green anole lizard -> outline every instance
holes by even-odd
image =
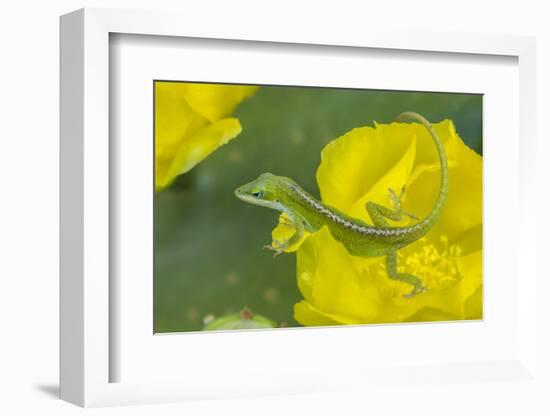
[[[295,233],[285,241],[277,242],[278,247],[266,246],[279,254],[300,240],[305,230],[313,233],[326,225],[332,236],[346,247],[347,251],[352,255],[366,257],[386,256],[386,267],[389,278],[410,284],[414,288],[404,297],[411,297],[426,290],[420,278],[411,274],[399,272],[397,268],[397,251],[424,236],[439,219],[448,195],[448,165],[444,147],[439,137],[429,122],[419,114],[407,112],[397,116],[396,120],[411,119],[420,123],[429,131],[438,153],[440,164],[440,185],[438,198],[432,210],[425,218],[410,226],[390,226],[387,219],[398,221],[407,216],[417,218],[401,209],[401,198],[404,192],[404,187],[399,196],[393,190],[389,190],[394,209],[391,209],[371,201],[366,203],[366,210],[375,225],[370,225],[357,218],[353,218],[318,200],[305,191],[290,178],[264,173],[255,180],[236,189],[235,194],[239,199],[252,204],[266,207],[280,211],[287,215],[295,228]]]

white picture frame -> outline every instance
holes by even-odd
[[[236,32],[233,23],[221,20],[210,26],[174,14],[96,9],[83,9],[61,17],[61,358],[61,398],[81,406],[95,406],[182,401],[200,398],[224,398],[274,394],[334,391],[367,388],[371,390],[398,389],[416,381],[425,389],[434,389],[433,383],[458,381],[486,389],[488,397],[497,393],[481,381],[516,383],[524,388],[526,382],[539,384],[536,359],[536,283],[537,275],[535,254],[536,226],[533,176],[535,155],[535,43],[533,38],[502,35],[406,32],[354,29],[336,34],[312,26],[306,33],[293,25],[282,30],[276,25],[260,24],[244,20]],[[117,33],[139,35],[279,43],[284,50],[285,44],[330,45],[334,48],[369,48],[389,50],[426,51],[444,54],[493,55],[502,55],[517,58],[519,71],[519,144],[518,213],[517,270],[522,270],[522,286],[517,289],[517,349],[496,361],[484,359],[465,363],[442,362],[438,364],[419,362],[417,366],[402,368],[345,367],[298,373],[288,368],[259,380],[222,372],[201,377],[193,376],[176,381],[164,380],[141,382],[113,381],[111,368],[119,358],[112,348],[113,288],[109,278],[113,265],[109,250],[111,219],[110,172],[116,170],[109,152],[109,121],[110,77],[109,69],[110,35]],[[315,337],[331,336],[330,328]],[[299,333],[295,331],[284,336],[295,337]]]

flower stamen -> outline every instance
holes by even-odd
[[[414,246],[414,250],[408,249],[402,250],[398,252],[398,271],[402,273],[410,273],[420,278],[427,291],[440,290],[461,278],[461,274],[458,260],[461,253],[460,247],[455,244],[449,245],[447,236],[441,236],[439,244],[428,243],[425,238],[420,239]],[[410,285],[398,281],[388,280],[388,284],[392,287],[395,296],[402,296],[410,291]],[[381,266],[380,271],[386,277],[385,268]]]

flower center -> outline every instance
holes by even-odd
[[[449,245],[447,237],[441,236],[439,244],[427,243],[425,238],[420,239],[411,249],[402,250],[398,252],[398,271],[402,273],[410,273],[420,278],[424,286],[428,291],[433,290],[441,290],[453,282],[461,278],[461,274],[458,261],[461,251],[459,246],[455,244]],[[410,292],[410,285],[391,279],[390,284],[395,291],[395,295],[400,296]]]

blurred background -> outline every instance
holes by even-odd
[[[285,326],[299,326],[293,318],[293,305],[302,298],[296,286],[294,254],[283,254],[274,259],[273,253],[261,247],[271,242],[271,231],[277,223],[278,215],[275,211],[243,203],[235,198],[232,190],[266,172],[291,177],[314,196],[319,197],[315,176],[323,146],[354,128],[378,122],[387,123],[402,111],[416,111],[434,123],[447,118],[453,120],[460,136],[469,147],[482,154],[482,95],[313,88],[262,86],[255,95],[239,105],[234,115],[240,120],[243,130],[238,137],[220,148],[189,172],[181,176],[167,189],[155,194],[155,269],[154,282],[155,332],[201,331],[205,321],[238,312],[245,308]]]

